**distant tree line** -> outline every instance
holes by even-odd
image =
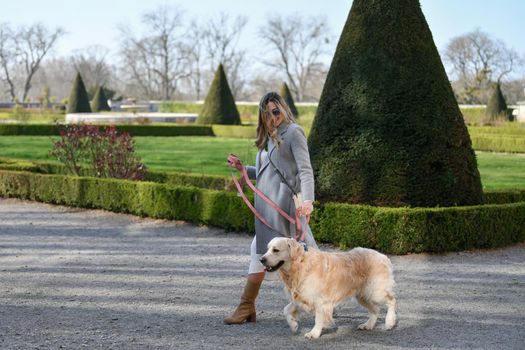
[[[247,17],[221,13],[209,18],[187,18],[184,9],[177,6],[163,5],[143,14],[140,29],[123,24],[118,26],[119,40],[112,50],[102,46],[91,46],[72,52],[70,56],[54,56],[49,54],[65,32],[62,28],[51,29],[40,23],[16,28],[6,23],[0,25],[0,100],[60,102],[68,98],[76,73],[82,74],[90,100],[94,97],[97,87],[103,86],[106,97],[113,99],[130,98],[160,100],[202,100],[206,95],[218,65],[222,64],[235,100],[258,100],[266,91],[279,89],[283,81],[287,83],[291,94],[296,102],[315,101],[319,99],[328,71],[328,65],[335,49],[335,37],[328,27],[326,17],[306,17],[299,14],[269,16],[257,33],[258,49],[249,51],[238,43],[247,23]],[[450,80],[459,103],[482,104],[487,102],[495,83],[499,83],[509,105],[524,99],[523,57],[486,33],[477,30],[452,39],[441,54],[447,66]]]
[[[6,100],[18,100],[37,99],[47,91],[51,94],[53,102],[58,102],[68,96],[77,72],[82,74],[90,99],[98,86],[103,86],[109,98],[129,97],[162,100],[179,99],[200,100],[205,97],[218,65],[222,63],[234,97],[238,100],[256,100],[268,90],[277,90],[283,81],[287,81],[296,101],[315,101],[319,97],[328,68],[330,54],[334,49],[334,41],[325,18],[304,17],[298,14],[287,16],[271,16],[261,28],[257,38],[260,50],[249,53],[238,44],[248,18],[221,13],[209,18],[188,19],[183,9],[177,6],[162,5],[142,15],[140,30],[123,24],[118,27],[119,37],[118,46],[112,51],[102,46],[91,46],[74,52],[68,57],[52,57],[48,52],[65,32],[61,29],[51,30],[41,24],[32,26],[40,31],[39,36],[29,38],[35,47],[43,47],[36,62],[30,66],[31,70],[25,74],[19,57],[33,57],[15,46],[26,29],[21,27],[19,36],[7,23],[0,27],[1,99]],[[24,73],[29,83],[23,84]]]
[[[471,32],[452,38],[442,53],[444,60],[449,66],[449,78],[452,83],[458,102],[468,104],[486,104],[496,85],[500,85],[509,103],[525,100],[524,91],[525,86],[524,69],[524,57],[519,55],[516,51],[510,48],[501,40],[496,39],[481,30],[477,29]]]

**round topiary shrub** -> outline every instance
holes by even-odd
[[[323,201],[349,202],[385,206],[446,206],[480,204],[483,200],[481,182],[471,141],[452,89],[418,0],[354,0],[329,71],[309,137],[309,145],[316,182],[316,197]]]

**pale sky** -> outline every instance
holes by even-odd
[[[188,21],[193,18],[207,18],[221,11],[236,15],[245,15],[249,20],[240,40],[240,46],[253,52],[258,49],[257,31],[260,26],[264,24],[267,17],[277,13],[284,15],[298,13],[308,16],[325,16],[334,35],[338,38],[341,32],[351,6],[351,0],[213,0],[181,0],[177,1],[157,0],[33,0],[0,0],[0,22],[7,22],[14,26],[42,22],[50,27],[60,26],[69,33],[60,40],[54,55],[70,55],[73,50],[99,44],[116,51],[118,44],[117,24],[126,23],[138,31],[141,16],[144,12],[164,4],[176,4],[185,9]],[[421,0],[422,9],[432,31],[436,45],[441,51],[453,36],[464,34],[478,28],[503,41],[521,55],[525,55],[525,0]]]

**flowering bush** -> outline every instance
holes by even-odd
[[[60,131],[60,139],[53,142],[54,146],[50,153],[63,163],[70,173],[79,176],[81,172],[85,167],[82,165],[87,165],[88,175],[98,177],[108,177],[135,180],[143,180],[145,175],[146,169],[134,152],[134,141],[128,133],[123,133],[119,134],[114,126],[106,127],[101,130],[98,126],[84,125],[72,125],[63,127]]]

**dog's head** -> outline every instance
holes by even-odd
[[[273,272],[284,266],[284,269],[287,269],[290,262],[296,259],[304,253],[304,249],[302,245],[293,239],[281,237],[277,237],[272,239],[268,244],[268,251],[261,257],[260,262],[264,265],[267,272]]]

